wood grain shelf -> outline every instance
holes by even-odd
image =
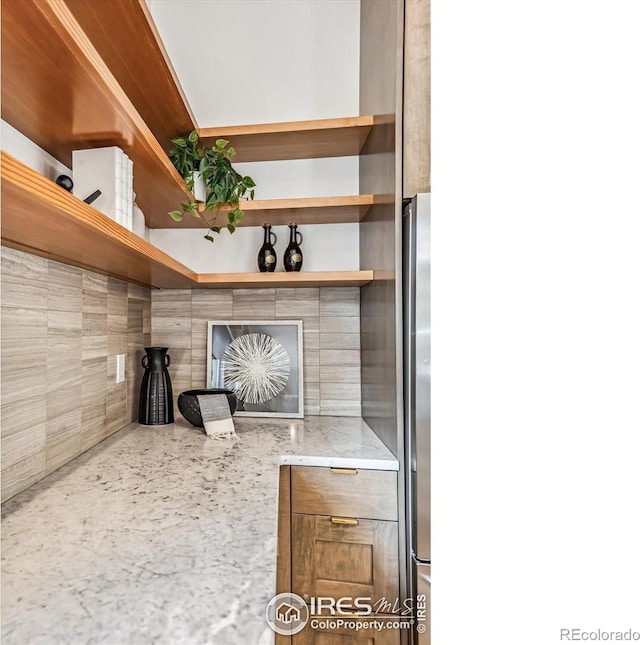
[[[386,116],[364,116],[250,125],[198,128],[200,139],[210,145],[220,138],[228,139],[237,152],[233,162],[285,160],[359,155],[373,126],[388,121]]]
[[[145,1],[141,0],[64,0],[67,6],[97,51],[159,143],[168,152],[171,148],[170,138],[182,136],[194,129],[195,120],[182,88]]]
[[[2,221],[1,234],[3,244],[65,263],[106,274],[124,280],[148,286],[167,288],[188,288],[194,280],[193,271],[74,196],[3,151],[1,156],[2,164]]]
[[[340,196],[248,201],[240,203],[245,216],[237,226],[261,226],[266,220],[273,225],[285,225],[293,221],[301,225],[358,222],[362,220],[373,204],[378,202],[374,195],[356,195],[354,196]],[[164,216],[147,217],[147,225],[151,228],[207,228],[206,220],[185,216],[182,222],[175,222],[165,212]],[[224,222],[228,221],[225,215],[231,207],[222,207],[221,212]]]
[[[290,272],[258,273],[235,273],[197,274],[195,287],[209,288],[213,287],[225,289],[230,288],[299,288],[322,287],[359,287],[373,281],[373,271],[334,271],[306,272],[302,271],[297,273]]]
[[[281,288],[335,286],[362,286],[373,279],[373,271],[330,271],[322,272],[197,274],[162,251],[126,229],[3,151],[1,155],[2,243],[14,248],[146,286],[162,288]]]
[[[73,149],[118,145],[127,153],[134,163],[134,189],[137,194],[137,203],[146,214],[165,213],[192,196],[160,145],[65,3],[58,0],[2,2],[2,117],[12,126],[69,167]]]

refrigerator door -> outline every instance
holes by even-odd
[[[408,515],[411,519],[407,528],[412,552],[419,561],[431,561],[430,524],[431,516],[430,493],[430,194],[418,194],[404,211],[404,291],[405,347],[404,351],[405,367],[405,411],[407,462]]]

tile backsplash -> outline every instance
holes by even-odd
[[[58,468],[136,418],[143,349],[151,340],[151,290],[2,246],[1,264],[2,298],[1,304],[2,342],[0,363],[2,386],[2,500],[7,499]],[[126,353],[126,380],[116,385],[115,362],[117,353]]]
[[[359,288],[152,290],[3,246],[1,250],[1,324],[2,340],[0,362],[2,393],[1,418],[2,440],[2,501],[9,499],[137,418],[144,346],[168,346],[172,362],[169,369],[175,398],[183,390],[205,387],[207,320],[303,320],[303,343],[305,415],[360,416],[360,292]],[[126,380],[116,384],[116,354],[126,354]]]
[[[172,362],[169,368],[175,399],[180,392],[188,389],[206,387],[206,369],[207,321],[215,320],[303,320],[303,360],[305,415],[325,415],[360,416],[360,322],[359,288],[249,289],[216,290],[206,289],[180,290],[152,290],[152,337],[154,345],[168,346]]]

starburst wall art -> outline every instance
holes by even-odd
[[[236,416],[303,418],[302,321],[209,321],[207,339],[207,388],[228,388],[236,394],[238,401]]]

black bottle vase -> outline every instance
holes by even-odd
[[[171,362],[170,357],[167,353],[168,347],[145,347],[146,354],[142,359],[142,365],[145,369],[141,385],[139,405],[139,423],[146,425],[162,425],[174,422],[173,398],[171,381],[167,369]]]
[[[297,231],[297,223],[289,223],[290,235],[290,240],[285,252],[283,260],[285,271],[290,272],[300,271],[302,267],[303,259],[302,251],[299,245],[303,242],[302,234]]]
[[[274,272],[276,266],[277,258],[274,246],[277,241],[277,237],[271,230],[271,224],[267,222],[263,225],[264,233],[264,237],[263,244],[259,251],[257,259],[258,267],[260,272]]]

